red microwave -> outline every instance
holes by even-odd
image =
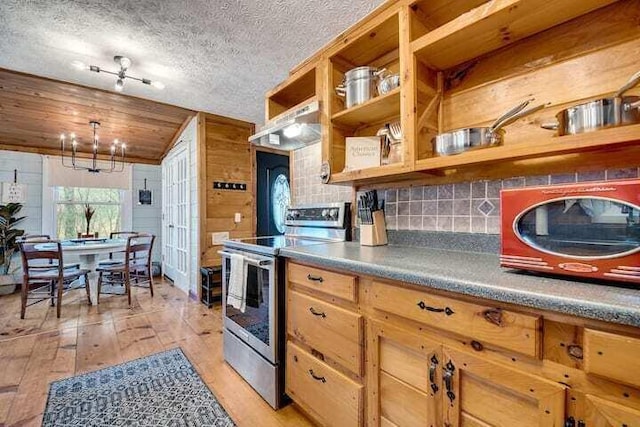
[[[615,181],[501,190],[501,250],[500,263],[502,267],[530,270],[588,278],[640,283],[640,180]]]

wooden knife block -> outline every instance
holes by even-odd
[[[383,211],[379,210],[372,213],[373,219],[373,225],[365,224],[361,224],[360,229],[360,244],[363,246],[380,246],[388,244],[385,216]]]

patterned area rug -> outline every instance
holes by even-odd
[[[201,379],[181,349],[177,348],[122,364],[51,383],[42,425],[46,427],[51,426],[156,426],[231,427],[235,425],[224,409]]]

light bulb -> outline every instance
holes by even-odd
[[[120,60],[120,64],[122,68],[126,70],[127,69],[131,66],[131,60],[127,57],[121,57]]]
[[[70,136],[71,139],[75,139],[76,137],[75,133],[71,133]]]
[[[165,86],[162,82],[158,81],[152,81],[151,84],[154,87],[161,90],[165,88]]]
[[[283,131],[284,136],[288,138],[294,138],[299,136],[302,132],[302,125],[298,123],[295,123],[285,128]]]
[[[74,148],[77,147],[78,144],[76,140],[74,139],[72,142],[72,144]]]
[[[121,146],[121,147],[123,151],[126,149],[126,146],[123,142]]]
[[[122,79],[120,78],[116,81],[115,86],[115,90],[118,92],[122,92],[124,85],[124,83]]]
[[[118,144],[119,143],[118,139],[114,139],[113,143],[114,145],[114,146]]]
[[[80,70],[86,70],[90,68],[87,65],[80,61],[75,60],[75,61],[72,62],[72,66],[77,69]]]
[[[63,142],[65,139],[65,134],[61,134],[60,137],[60,138]]]

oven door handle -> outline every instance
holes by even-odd
[[[243,256],[245,262],[255,265],[259,267],[265,266],[270,264],[274,261],[273,260],[269,258],[263,258]],[[217,251],[217,253],[223,257],[231,257],[232,253],[224,251]]]

